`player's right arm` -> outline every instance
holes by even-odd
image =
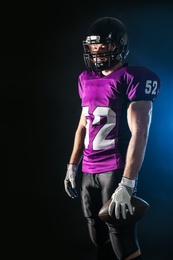
[[[82,111],[80,118],[77,129],[76,129],[73,147],[69,162],[67,165],[67,170],[65,178],[64,183],[65,190],[70,197],[74,199],[75,198],[78,196],[78,192],[77,192],[75,179],[79,163],[80,163],[83,153],[84,146],[84,142],[86,130],[86,119]]]
[[[81,158],[83,154],[84,145],[84,141],[86,132],[86,118],[82,111],[81,114],[77,129],[76,129],[74,141],[73,148],[69,162],[69,164],[79,165]]]

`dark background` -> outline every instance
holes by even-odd
[[[11,3],[1,4],[1,27],[0,58],[1,68],[0,87],[1,123],[0,130],[1,144],[2,208],[2,234],[3,246],[5,254],[3,259],[11,259],[10,257],[21,259],[45,258],[50,260],[70,257],[71,260],[78,260],[93,259],[94,250],[89,239],[86,224],[81,211],[80,199],[72,200],[65,194],[63,181],[66,173],[66,168],[72,148],[74,134],[80,113],[80,102],[77,90],[77,81],[79,73],[85,68],[82,55],[82,41],[86,31],[91,22],[103,16],[113,16],[123,21],[129,31],[130,51],[127,60],[130,64],[146,66],[157,72],[161,79],[162,87],[159,96],[155,102],[148,146],[144,163],[140,173],[138,195],[150,203],[150,210],[138,227],[139,239],[145,260],[172,260],[173,206],[173,118],[173,67],[172,63],[173,51],[173,5],[164,1],[160,4],[155,1],[142,2],[131,1],[130,5],[122,1],[118,4],[114,1],[101,2],[61,3],[66,7],[60,7],[60,3],[50,2]]]

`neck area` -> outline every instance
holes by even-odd
[[[121,65],[123,65],[121,61],[120,62],[116,64],[116,65],[109,69],[105,70],[104,69],[101,73],[105,76],[109,75],[109,74],[118,69],[121,67],[123,66]]]

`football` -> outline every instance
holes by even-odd
[[[133,215],[130,214],[127,209],[126,215],[126,219],[123,219],[120,215],[120,219],[118,219],[114,216],[112,215],[111,217],[108,213],[108,208],[111,201],[111,199],[109,200],[103,205],[98,214],[99,218],[105,222],[116,225],[118,227],[123,227],[132,225],[135,223],[136,223],[142,219],[145,215],[149,209],[149,205],[146,201],[139,197],[135,196],[134,195],[131,199],[131,203],[134,208],[134,212]]]

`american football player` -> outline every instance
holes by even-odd
[[[157,97],[160,89],[160,80],[157,74],[148,68],[141,66],[132,66],[125,62],[129,52],[129,39],[126,27],[119,19],[112,17],[103,17],[93,22],[89,28],[86,37],[83,41],[83,58],[87,69],[79,75],[78,82],[78,90],[81,101],[81,114],[74,138],[74,143],[72,151],[67,167],[66,175],[64,181],[65,190],[71,198],[76,198],[80,192],[83,213],[87,223],[90,237],[96,248],[96,259],[101,260],[118,260],[142,259],[142,255],[137,234],[137,223],[126,227],[122,227],[118,228],[112,224],[103,222],[98,216],[99,209],[112,197],[112,201],[109,207],[109,214],[113,215],[117,218],[126,218],[127,210],[133,216],[135,208],[131,204],[131,197],[136,195],[139,173],[144,159],[148,138],[152,115],[153,103]],[[80,190],[76,185],[76,176],[80,162],[82,169],[82,178]]]

